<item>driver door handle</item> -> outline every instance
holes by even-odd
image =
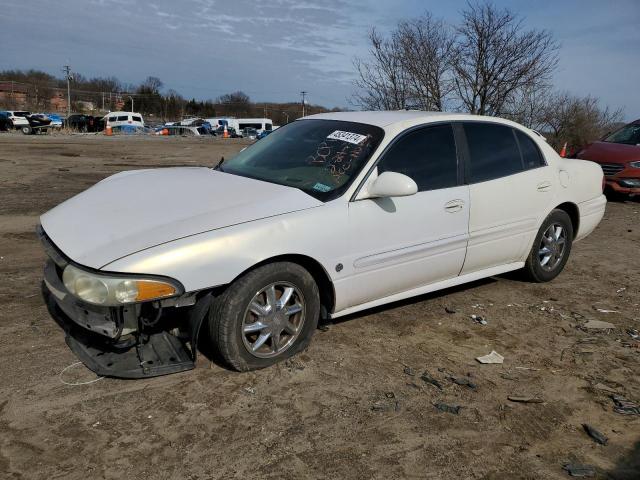
[[[444,205],[444,209],[449,213],[455,213],[463,210],[463,208],[465,203],[463,200],[459,199],[455,199],[448,202]]]

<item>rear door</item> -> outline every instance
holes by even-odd
[[[349,233],[352,275],[349,283],[350,307],[442,280],[456,277],[462,267],[466,250],[469,207],[469,187],[463,184],[452,124],[421,127],[408,132],[398,139],[383,156],[376,167],[374,175],[389,171],[405,174],[414,180],[418,187],[418,192],[412,196],[355,200],[349,203]]]
[[[551,167],[547,166],[541,151],[527,133],[503,124],[484,122],[464,122],[464,130],[467,148],[466,177],[470,187],[469,243],[462,273],[467,273],[516,262],[523,261],[530,249],[535,235],[544,215],[550,207],[557,185]]]

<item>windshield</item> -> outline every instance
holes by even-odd
[[[605,142],[625,144],[632,145],[640,145],[640,124],[630,124],[623,127],[619,130],[608,136],[604,139]]]
[[[271,134],[241,152],[236,156],[223,164],[221,170],[225,172],[287,186],[298,188],[322,201],[327,201],[338,197],[346,190],[380,143],[385,133],[381,128],[366,124],[332,120],[302,120],[293,122],[276,130]]]

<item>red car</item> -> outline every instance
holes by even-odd
[[[640,119],[639,119],[606,136],[600,141],[593,142],[577,152],[576,158],[590,160],[600,164],[604,172],[607,188],[616,193],[636,195],[640,195]]]

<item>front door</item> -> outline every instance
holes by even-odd
[[[405,174],[414,180],[418,187],[418,194],[402,197],[355,200],[349,204],[349,231],[350,253],[349,305],[354,306],[438,281],[456,277],[462,268],[468,239],[469,193],[468,185],[460,185],[459,165],[452,125],[443,124],[412,130],[396,141],[379,162],[373,176],[389,171]]]

